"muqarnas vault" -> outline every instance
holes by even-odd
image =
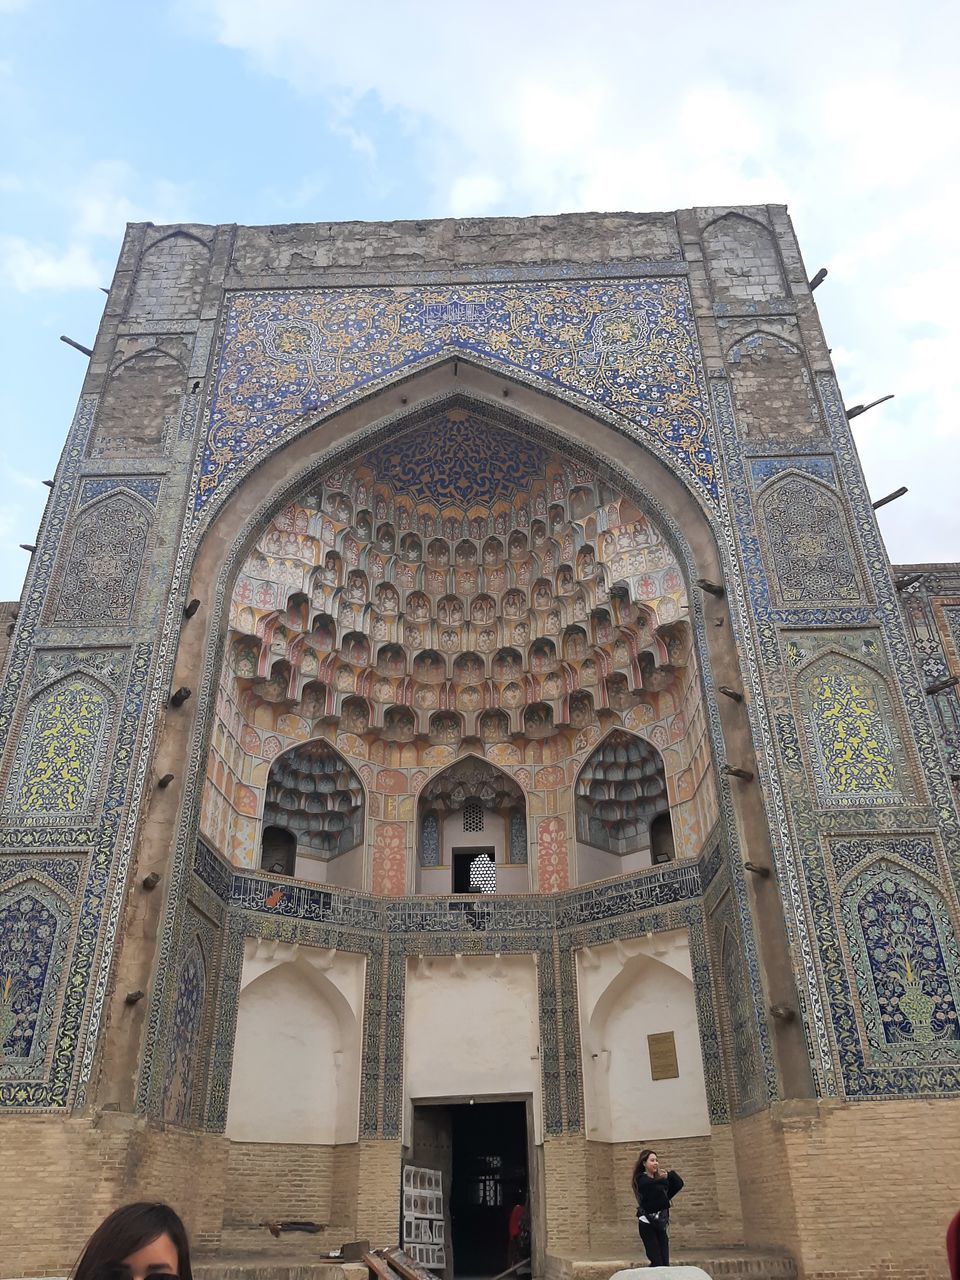
[[[752,1275],[934,1278],[960,1172],[955,1136],[960,1075],[955,689],[940,686],[960,669],[960,580],[951,565],[912,583],[888,565],[792,228],[781,206],[655,214],[275,227],[130,225],[18,611],[0,707],[0,1010],[4,1228],[13,1272],[63,1267],[100,1214],[124,1199],[167,1197],[184,1210],[198,1246],[235,1259],[260,1242],[265,1218],[323,1222],[325,1246],[356,1238],[396,1242],[404,1165],[441,1173],[449,1275],[501,1271],[510,1204],[529,1194],[535,1271],[555,1277],[638,1254],[629,1173],[643,1143],[687,1178],[673,1218],[674,1248],[690,1257],[741,1256]],[[893,1154],[926,1185],[910,1202],[910,1232],[890,1231],[904,1204],[887,1165]]]

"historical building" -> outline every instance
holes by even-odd
[[[960,1200],[958,830],[951,776],[959,771],[960,577],[953,566],[889,568],[787,211],[770,206],[661,214],[268,227],[130,226],[18,610],[0,706],[0,1072],[3,1265],[14,1275],[62,1268],[99,1215],[124,1198],[167,1196],[184,1211],[199,1246],[235,1258],[268,1244],[263,1219],[311,1219],[326,1233],[275,1247],[287,1259],[353,1238],[396,1242],[404,1165],[441,1171],[447,1276],[502,1270],[510,1205],[529,1193],[536,1272],[559,1278],[639,1255],[629,1176],[640,1145],[654,1146],[688,1181],[673,1216],[675,1250],[758,1276],[939,1278],[942,1230]]]

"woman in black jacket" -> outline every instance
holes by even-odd
[[[633,1172],[632,1185],[637,1202],[638,1230],[651,1266],[669,1266],[669,1246],[668,1233],[669,1209],[671,1200],[683,1187],[683,1181],[675,1171],[661,1171],[656,1153],[651,1149],[642,1149]]]

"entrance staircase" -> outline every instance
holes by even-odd
[[[697,1266],[714,1280],[796,1280],[797,1268],[792,1258],[781,1252],[741,1248],[710,1247],[702,1250],[671,1248],[671,1265]],[[618,1258],[571,1259],[546,1257],[545,1280],[609,1280],[617,1271],[648,1266],[641,1247],[639,1257],[635,1252]]]
[[[209,1253],[197,1252],[193,1268],[195,1280],[369,1280],[366,1266],[361,1263],[338,1263],[319,1257],[349,1235],[333,1227],[319,1235],[287,1235],[275,1240],[266,1230],[249,1227],[225,1228],[219,1250]],[[708,1247],[703,1249],[677,1247],[673,1263],[698,1266],[714,1280],[796,1280],[798,1269],[786,1253],[753,1249]],[[607,1240],[596,1241],[592,1258],[570,1258],[547,1255],[543,1275],[535,1280],[608,1280],[619,1270],[647,1266],[640,1245],[619,1234],[606,1249]]]

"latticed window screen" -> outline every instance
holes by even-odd
[[[494,861],[489,854],[484,853],[475,857],[470,864],[470,890],[474,892],[487,893],[496,893],[496,870]]]
[[[476,799],[469,799],[464,802],[463,815],[463,832],[476,833],[484,832],[484,808],[482,802]]]

